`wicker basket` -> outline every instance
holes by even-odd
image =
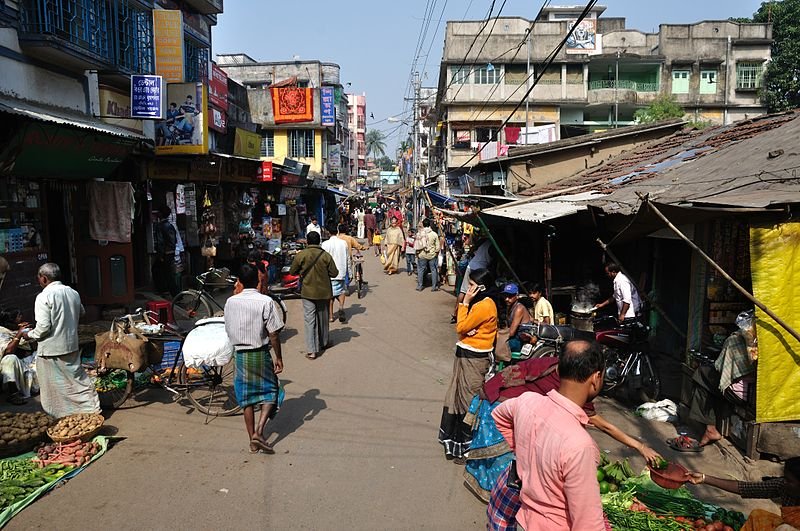
[[[13,457],[35,450],[33,449],[45,440],[44,432],[41,437],[32,440],[25,443],[18,444],[11,446],[6,446],[0,447],[0,458]]]
[[[96,414],[95,416],[100,418],[101,424],[96,428],[92,430],[72,436],[64,437],[55,436],[53,433],[53,429],[55,425],[48,428],[47,433],[51,440],[57,443],[70,443],[79,440],[86,442],[92,439],[102,430],[104,419],[101,414]]]

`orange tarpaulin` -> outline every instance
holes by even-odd
[[[273,108],[274,120],[276,124],[286,123],[309,122],[313,121],[314,117],[314,111],[312,89],[308,88],[288,87],[282,87],[278,88],[271,88],[271,93]]]

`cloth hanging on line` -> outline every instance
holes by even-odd
[[[274,119],[276,124],[286,123],[307,122],[313,121],[314,116],[313,95],[311,88],[286,87],[270,89],[272,98]]]
[[[89,198],[90,202],[89,231],[90,237],[95,240],[103,240],[112,242],[125,243],[131,242],[132,222],[134,211],[134,190],[132,184],[125,182],[104,182],[98,181],[88,183]]]

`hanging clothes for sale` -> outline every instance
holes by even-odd
[[[286,236],[295,236],[301,234],[301,229],[297,207],[294,205],[286,205],[286,215],[282,216],[281,225],[282,234]]]
[[[132,223],[134,211],[134,190],[132,184],[125,182],[89,182],[87,186],[89,195],[89,233],[91,238],[95,240],[123,243],[131,243]]]

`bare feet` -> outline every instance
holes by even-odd
[[[699,442],[701,446],[706,446],[719,440],[723,437],[714,425],[708,425],[704,433]]]

